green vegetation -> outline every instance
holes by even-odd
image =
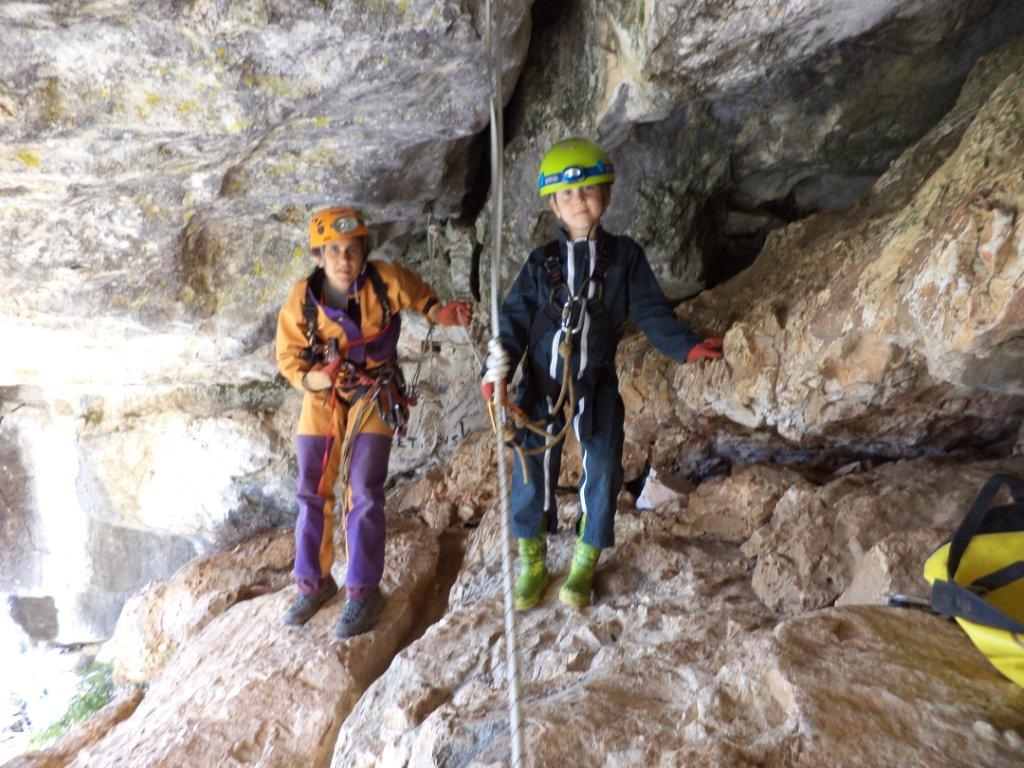
[[[115,690],[112,674],[113,670],[112,665],[93,663],[85,672],[79,681],[77,693],[72,699],[64,716],[45,729],[36,733],[30,741],[30,749],[41,749],[55,742],[74,726],[83,722],[105,706],[112,700]]]

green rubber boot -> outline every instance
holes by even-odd
[[[568,606],[585,607],[590,604],[593,586],[594,571],[602,549],[585,544],[581,538],[577,538],[575,543],[570,572],[568,577],[559,592],[559,599]]]
[[[520,561],[520,570],[514,589],[514,606],[516,610],[529,610],[537,605],[550,582],[550,576],[547,570],[545,560],[547,552],[546,534],[542,532],[537,538],[518,538]]]

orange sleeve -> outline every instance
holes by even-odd
[[[304,302],[307,280],[303,279],[294,285],[279,313],[276,335],[276,358],[279,371],[294,387],[304,392],[302,385],[302,377],[308,370],[308,364],[298,356],[306,347],[308,343],[302,310]]]
[[[394,310],[412,309],[427,316],[431,323],[439,305],[435,291],[423,281],[418,274],[404,266],[395,262],[390,262],[387,269],[389,273],[386,279],[389,289],[389,297],[392,302]]]

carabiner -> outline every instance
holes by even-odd
[[[588,299],[584,298],[580,299],[577,297],[575,301],[579,304],[580,310],[578,318],[574,326],[570,327],[567,323],[563,323],[563,330],[569,335],[578,335],[584,326],[587,316]]]

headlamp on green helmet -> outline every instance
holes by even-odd
[[[585,138],[574,138],[557,143],[548,150],[541,163],[538,178],[538,190],[543,197],[562,190],[605,183],[613,183],[615,178],[614,168],[607,154],[597,143]]]

